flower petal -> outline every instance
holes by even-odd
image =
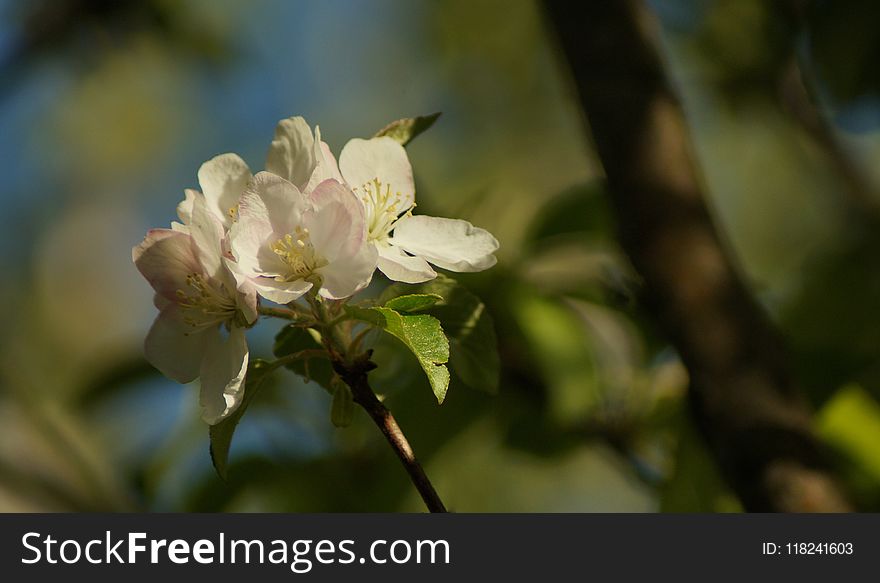
[[[376,245],[378,252],[378,269],[391,280],[407,283],[421,283],[435,278],[437,274],[423,258],[407,255],[402,249],[389,245]]]
[[[341,299],[349,297],[368,286],[377,267],[378,253],[375,245],[364,242],[355,254],[341,257],[324,267],[318,270],[323,279],[321,288],[319,292],[321,296],[330,299]]]
[[[396,223],[390,243],[404,249],[410,253],[420,256],[436,266],[456,272],[471,272],[484,270],[495,265],[496,259],[493,254],[499,247],[498,241],[489,232],[463,220],[423,216],[410,216],[402,218]]]
[[[224,226],[228,227],[231,223],[241,195],[248,183],[252,179],[252,175],[247,165],[241,157],[233,153],[227,153],[216,156],[202,165],[198,172],[198,179],[209,209],[220,219]]]
[[[257,277],[251,279],[251,283],[254,287],[257,294],[270,301],[283,305],[295,300],[299,298],[312,288],[313,284],[301,279],[289,282],[281,282],[271,277]]]
[[[192,238],[199,259],[207,275],[220,281],[225,281],[225,267],[222,261],[225,235],[223,226],[218,217],[208,209],[207,202],[203,197],[194,198],[189,226],[189,232]]]
[[[314,211],[303,216],[304,226],[309,229],[311,241],[318,253],[327,260],[332,262],[341,255],[352,255],[357,253],[366,240],[366,229],[363,207],[349,188],[336,180],[330,179],[319,184],[309,195]]]
[[[285,179],[269,172],[259,172],[242,195],[239,210],[239,222],[247,220],[264,225],[269,224],[273,233],[284,234],[292,232],[295,226],[300,225],[303,212],[308,209],[310,205],[306,196],[294,185]]]
[[[147,361],[166,376],[181,383],[192,382],[199,374],[200,366],[205,350],[206,331],[198,331],[183,321],[183,314],[176,303],[171,302],[166,304],[154,322],[146,338],[144,346]]]
[[[244,332],[240,327],[233,326],[225,339],[218,327],[206,333],[205,351],[200,370],[200,402],[203,420],[212,425],[217,423],[234,411],[239,405],[243,396],[244,383],[249,357],[247,344]]]
[[[401,213],[413,205],[415,188],[411,166],[403,146],[391,138],[384,136],[367,140],[357,138],[349,141],[342,150],[339,161],[339,167],[344,178],[356,194],[360,194],[364,184],[377,179],[382,183],[384,189],[389,184],[393,193],[398,193],[400,197],[398,207]]]
[[[296,116],[279,121],[275,130],[275,136],[271,144],[267,155],[266,170],[289,181],[300,189],[305,189],[318,163],[318,159],[316,155],[315,139],[309,126],[302,117]]]
[[[178,217],[183,224],[188,226],[191,220],[193,204],[196,198],[202,198],[205,196],[200,192],[193,189],[185,189],[185,199],[179,203],[177,207],[177,213]]]
[[[320,134],[320,130],[318,126],[315,127],[315,147],[316,166],[312,173],[304,192],[310,192],[319,184],[325,180],[334,179],[340,182],[344,182],[338,167],[336,159],[329,147],[325,142],[321,141]]]
[[[228,258],[224,257],[223,261],[233,281],[233,286],[237,289],[236,302],[245,319],[248,324],[255,322],[258,317],[258,305],[256,289],[250,277],[243,273],[236,262]]]
[[[286,180],[267,172],[260,172],[242,196],[238,221],[234,223],[230,231],[230,243],[232,255],[238,263],[238,269],[244,274],[250,277],[281,274],[287,269],[281,260],[270,246],[274,241],[294,232],[295,227],[302,223],[302,215],[310,206],[308,199],[294,186]]]
[[[201,274],[204,270],[195,253],[193,240],[190,235],[169,229],[153,229],[148,232],[143,242],[132,249],[132,258],[137,268],[152,286],[157,293],[172,301],[176,301],[176,291],[186,287],[186,276],[193,274]]]

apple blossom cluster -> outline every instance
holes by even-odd
[[[149,362],[165,375],[184,384],[199,378],[202,418],[214,425],[232,413],[241,402],[249,357],[245,331],[256,323],[263,300],[289,306],[305,295],[316,300],[346,300],[369,285],[376,269],[395,282],[420,283],[438,277],[434,267],[459,272],[481,271],[494,265],[498,242],[490,233],[463,220],[415,215],[415,189],[411,165],[403,145],[389,136],[349,140],[337,160],[315,126],[314,133],[301,116],[279,121],[268,152],[265,170],[253,174],[243,159],[234,153],[222,154],[204,163],[197,173],[201,191],[188,188],[169,229],[152,229],[132,253],[134,264],[155,290],[155,305],[160,311],[145,340],[145,354]]]

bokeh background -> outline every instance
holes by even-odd
[[[685,402],[687,372],[634,300],[639,282],[619,249],[596,158],[539,4],[527,0],[223,1],[1,0],[0,5],[0,271],[0,511],[140,510],[161,511],[419,511],[422,507],[397,460],[364,414],[345,430],[332,428],[326,392],[287,373],[278,373],[249,410],[236,434],[228,483],[219,480],[210,463],[206,426],[198,419],[197,389],[163,379],[142,358],[142,341],[154,315],[150,289],[131,264],[130,250],[150,227],[167,225],[202,161],[231,150],[260,170],[276,121],[292,115],[305,115],[337,153],[349,137],[368,136],[395,118],[443,111],[437,124],[408,147],[417,178],[420,213],[467,218],[495,233],[502,245],[496,269],[458,278],[484,299],[495,321],[502,361],[501,388],[495,396],[453,382],[445,404],[439,408],[412,357],[385,346],[374,378],[449,508],[461,511],[739,511],[742,505],[724,484],[691,421]],[[716,222],[754,294],[786,336],[794,371],[816,412],[817,430],[833,451],[835,468],[861,510],[880,510],[880,232],[875,227],[880,216],[880,76],[880,8],[868,0],[814,2],[806,22],[793,22],[779,3],[754,0],[655,0],[649,3],[661,21],[664,56],[683,102]],[[252,354],[269,356],[276,325],[267,321],[251,331]],[[810,110],[790,90],[792,57],[807,83]]]

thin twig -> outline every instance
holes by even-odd
[[[354,401],[364,409],[379,428],[404,466],[413,484],[430,512],[437,513],[448,512],[416,457],[408,441],[391,413],[378,399],[369,384],[367,374],[375,365],[366,358],[349,364],[334,360],[334,368],[341,378],[351,389]]]

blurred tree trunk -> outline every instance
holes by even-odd
[[[652,31],[655,22],[639,0],[570,3],[562,0],[545,0],[546,12],[558,35],[560,47],[570,65],[578,95],[607,177],[608,188],[615,208],[622,245],[644,281],[643,303],[679,352],[690,375],[690,403],[694,418],[721,470],[749,511],[845,511],[851,508],[827,466],[822,448],[812,432],[811,414],[786,367],[785,350],[779,335],[746,289],[711,222],[681,108],[668,82]]]

